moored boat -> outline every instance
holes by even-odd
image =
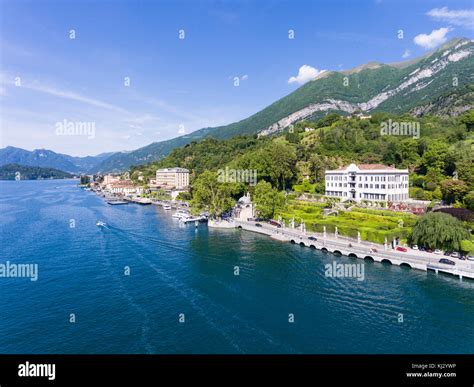
[[[173,214],[172,217],[174,218],[181,219],[181,218],[189,216],[189,211],[179,210]]]
[[[124,200],[109,200],[108,199],[107,204],[114,205],[124,205],[128,204],[128,202]]]

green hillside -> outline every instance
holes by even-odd
[[[13,180],[17,179],[22,180],[31,180],[54,179],[60,179],[71,178],[74,176],[69,173],[57,169],[51,168],[46,168],[38,167],[26,166],[15,164],[9,164],[0,166],[0,180]]]
[[[316,120],[331,112],[347,114],[361,111],[369,113],[380,111],[395,113],[412,113],[416,115],[430,114],[455,115],[461,114],[471,106],[473,101],[474,45],[469,39],[454,39],[434,52],[415,61],[393,65],[371,64],[347,72],[329,72],[306,84],[255,114],[241,121],[220,127],[202,129],[185,136],[166,141],[154,143],[132,152],[115,154],[96,167],[97,171],[117,171],[124,170],[133,165],[145,164],[162,158],[175,148],[209,136],[219,139],[225,139],[240,135],[250,135],[258,133],[285,117],[316,104],[315,111],[304,119]],[[450,110],[449,106],[457,108]]]
[[[274,137],[239,136],[226,140],[207,138],[173,150],[169,155],[158,161],[142,166],[132,167],[131,172],[132,178],[137,179],[139,174],[143,174],[147,178],[153,177],[157,168],[178,166],[189,169],[191,173],[191,183],[205,171],[215,171],[226,168],[257,170],[259,180],[264,179],[280,189],[288,189],[294,187],[316,193],[323,193],[324,170],[351,163],[380,163],[410,169],[413,185],[412,196],[429,200],[438,198],[442,180],[451,179],[455,171],[460,179],[465,182],[470,191],[474,189],[474,109],[458,117],[448,117],[426,116],[416,120],[420,125],[420,135],[418,139],[411,136],[397,136],[381,135],[381,124],[390,120],[398,122],[416,121],[409,115],[396,115],[385,113],[374,113],[371,119],[366,120],[340,116],[333,114],[315,122],[303,121],[295,125],[293,134],[288,131]],[[298,187],[306,179],[306,187]],[[304,128],[313,127],[312,131],[306,132]]]

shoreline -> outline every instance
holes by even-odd
[[[439,272],[459,277],[460,280],[467,278],[474,281],[474,262],[468,261],[456,260],[456,266],[439,263],[439,260],[444,256],[431,253],[414,250],[410,250],[406,252],[399,252],[391,248],[365,241],[358,241],[348,237],[326,235],[315,233],[308,234],[294,229],[283,229],[267,224],[265,224],[259,227],[254,224],[258,222],[239,221],[234,220],[237,229],[263,234],[281,242],[288,242],[294,244],[319,250],[325,253],[330,253],[351,258],[356,258],[381,263],[386,263],[399,266],[403,266],[427,272],[429,270],[434,271],[437,275]],[[318,240],[312,240],[308,238],[312,236]]]
[[[397,251],[388,245],[383,245],[339,235],[325,234],[314,232],[310,233],[290,228],[281,228],[262,222],[262,223],[233,219],[227,220],[208,220],[208,227],[214,229],[241,229],[266,235],[277,241],[290,243],[319,250],[325,253],[330,253],[343,256],[400,266],[404,266],[426,272],[430,270],[436,273],[443,273],[458,277],[462,281],[463,277],[474,280],[474,262],[467,260],[456,260],[455,266],[439,262],[444,256],[408,248],[406,252]],[[156,200],[150,200],[150,204],[163,206],[166,201]],[[172,209],[179,209],[183,203],[174,203]],[[171,206],[167,200],[166,204]]]

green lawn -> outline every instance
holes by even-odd
[[[328,233],[333,233],[338,226],[338,233],[341,235],[357,238],[358,231],[360,231],[362,240],[366,240],[383,244],[386,236],[389,241],[398,236],[403,242],[411,232],[413,226],[416,220],[416,215],[377,210],[365,209],[354,209],[351,211],[339,211],[338,215],[323,215],[324,203],[313,203],[291,200],[288,205],[285,211],[278,213],[286,222],[293,217],[295,218],[295,224],[299,224],[302,218],[304,220],[308,231],[322,232],[325,225]]]

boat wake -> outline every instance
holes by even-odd
[[[134,239],[138,242],[143,241],[150,242],[159,246],[170,249],[185,252],[188,250],[184,247],[180,247],[173,243],[163,241],[163,239],[154,237],[143,233],[139,233],[133,230],[124,229],[116,227],[109,224],[102,227],[112,231],[118,235],[125,235]]]

